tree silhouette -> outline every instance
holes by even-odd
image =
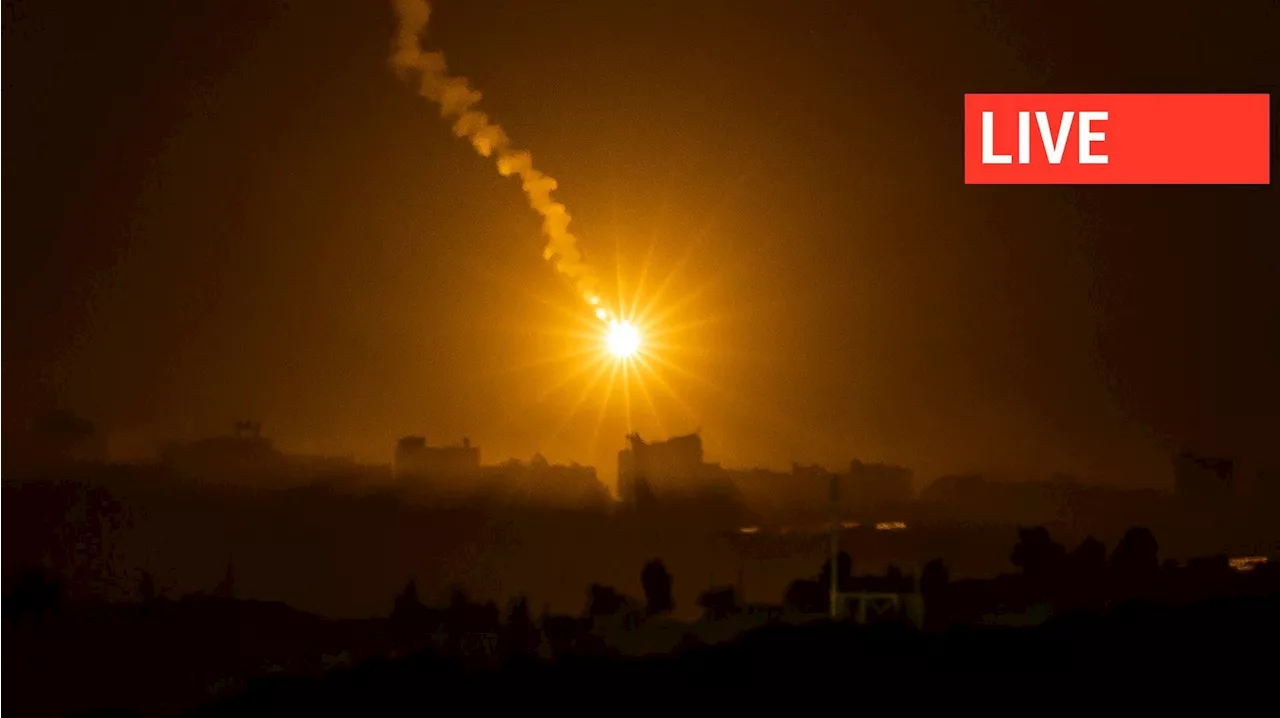
[[[61,607],[64,596],[64,584],[57,576],[39,567],[25,567],[20,569],[18,582],[11,594],[3,602],[5,614],[18,618],[29,616],[41,621],[47,614],[55,612]]]
[[[1133,527],[1127,531],[1112,554],[1111,561],[1112,568],[1122,575],[1137,577],[1145,577],[1155,574],[1159,567],[1159,546],[1152,532],[1144,527]]]
[[[784,598],[784,605],[797,612],[813,614],[826,613],[829,609],[829,583],[807,579],[801,579],[792,582],[787,588]]]
[[[950,578],[949,570],[939,557],[926,562],[920,573],[919,590],[926,608],[925,625],[931,628],[946,626],[950,620],[951,603],[949,594]]]
[[[1081,577],[1097,577],[1105,572],[1107,565],[1106,545],[1091,535],[1085,538],[1068,556],[1068,560],[1074,572]]]
[[[49,527],[52,540],[50,565],[57,566],[65,581],[64,590],[70,600],[77,600],[89,596],[100,598],[107,594],[108,586],[124,580],[125,576],[116,573],[121,557],[119,553],[123,535],[133,522],[132,510],[106,487],[82,482],[58,489],[59,501],[66,501],[61,519]]]
[[[509,612],[506,628],[508,642],[513,653],[526,656],[534,654],[538,649],[541,642],[540,631],[534,623],[530,614],[527,599],[521,596],[514,601]]]
[[[613,587],[593,583],[588,588],[588,595],[587,616],[593,618],[616,615],[623,609],[623,597]]]
[[[707,620],[718,621],[742,613],[742,608],[739,602],[735,589],[730,586],[708,589],[699,596],[697,605],[704,610],[704,615]]]
[[[672,595],[672,578],[662,562],[658,559],[654,559],[646,564],[642,570],[641,579],[646,601],[646,610],[648,615],[659,615],[670,612],[675,607]]]
[[[154,601],[157,597],[157,588],[152,574],[148,571],[143,570],[140,578],[138,591],[140,598],[145,602],[149,602]]]
[[[1029,576],[1044,577],[1052,575],[1061,567],[1066,555],[1065,547],[1053,542],[1047,529],[1041,526],[1019,529],[1019,540],[1014,548],[1010,559],[1013,564]]]
[[[1116,598],[1129,599],[1152,596],[1160,577],[1159,548],[1155,538],[1151,531],[1143,527],[1133,527],[1128,530],[1117,545],[1111,556],[1111,571]]]
[[[224,576],[218,585],[214,589],[213,594],[215,597],[228,599],[233,598],[235,594],[234,587],[234,580],[233,565],[229,559]]]
[[[534,625],[528,605],[527,597],[519,596],[512,602],[511,607],[508,612],[508,624],[513,625]]]
[[[391,619],[399,621],[406,621],[415,620],[424,614],[425,607],[420,600],[416,585],[416,578],[411,578],[399,595],[395,598]]]
[[[936,595],[946,588],[950,580],[949,571],[942,559],[936,558],[926,563],[922,569],[920,583],[920,590],[923,595],[928,596]]]
[[[501,623],[501,612],[495,600],[490,599],[477,609],[475,614],[476,618],[476,629],[489,632],[493,632],[497,630]]]
[[[910,590],[910,581],[902,572],[901,568],[896,565],[890,565],[886,570],[884,578],[884,582],[885,590],[891,592],[906,592]]]

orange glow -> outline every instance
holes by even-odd
[[[606,347],[611,354],[620,359],[632,357],[640,350],[642,339],[639,329],[628,321],[611,321],[605,336]]]
[[[875,525],[876,530],[884,531],[905,530],[907,527],[905,523],[900,521],[895,522],[880,522]]]
[[[720,323],[746,309],[741,303],[730,310],[716,309],[708,297],[725,281],[722,267],[702,278],[682,273],[696,244],[685,249],[685,256],[670,264],[655,262],[653,248],[643,261],[629,264],[618,257],[616,283],[554,300],[535,295],[531,298],[564,316],[560,327],[543,322],[529,328],[513,327],[516,332],[547,337],[545,354],[496,369],[499,374],[522,373],[539,389],[526,403],[510,405],[489,421],[503,424],[520,421],[523,414],[548,410],[564,413],[548,418],[543,441],[553,442],[570,430],[587,433],[593,453],[605,444],[616,445],[618,433],[635,431],[657,436],[686,432],[700,424],[702,411],[696,408],[712,394],[734,407],[761,417],[762,410],[749,404],[748,398],[715,382],[706,365],[736,355],[717,330]]]
[[[1245,573],[1252,571],[1259,565],[1269,562],[1266,556],[1247,556],[1245,557],[1234,557],[1229,559],[1230,566],[1238,572]]]

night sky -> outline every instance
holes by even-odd
[[[1167,485],[1167,452],[1183,447],[1273,462],[1280,429],[1280,254],[1272,187],[965,187],[961,170],[964,92],[1274,92],[1280,5],[1270,2],[1124,4],[989,2],[497,2],[437,0],[425,43],[484,94],[483,107],[558,185],[588,259],[629,299],[645,274],[639,303],[669,308],[670,366],[629,393],[573,375],[582,360],[563,358],[583,307],[543,257],[539,224],[514,179],[500,177],[387,63],[396,20],[387,2],[221,2],[6,2],[4,21],[4,411],[6,431],[38,411],[61,405],[96,421],[120,458],[143,453],[155,440],[225,433],[235,419],[258,419],[284,449],[388,461],[397,436],[424,432],[433,444],[471,437],[489,462],[532,455],[597,464],[608,478],[628,427],[650,438],[702,429],[709,459],[734,466],[886,460],[912,465],[925,477],[970,469],[1037,479],[1055,471],[1130,485]]]

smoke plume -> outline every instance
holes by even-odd
[[[501,176],[518,176],[531,206],[543,217],[542,230],[547,242],[543,258],[554,261],[557,270],[573,282],[585,301],[596,307],[596,314],[602,321],[611,319],[609,312],[600,306],[594,276],[577,246],[577,238],[569,231],[570,217],[565,206],[553,198],[556,180],[535,168],[529,152],[513,148],[504,130],[477,108],[482,96],[464,77],[449,75],[443,53],[424,51],[421,41],[430,17],[431,8],[427,0],[392,0],[399,23],[390,64],[403,79],[418,78],[420,95],[439,105],[442,116],[451,121],[454,134],[469,141],[479,154],[487,158],[494,158]]]

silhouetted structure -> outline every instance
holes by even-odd
[[[798,516],[822,511],[826,507],[831,473],[823,467],[793,463],[790,473],[757,468],[751,469],[725,469],[713,464],[713,470],[720,472],[736,492],[745,506],[758,516],[786,521],[794,519]]]
[[[261,422],[246,420],[235,421],[235,429],[234,436],[239,439],[246,440],[256,440],[261,439]]]
[[[418,623],[424,620],[429,612],[420,599],[418,593],[416,579],[410,579],[400,594],[396,596],[390,618],[397,623],[408,624]]]
[[[595,468],[574,463],[564,465],[551,463],[539,453],[526,463],[513,459],[494,466],[481,467],[480,473],[484,481],[483,489],[493,495],[502,495],[517,501],[535,504],[550,504],[583,508],[602,508],[610,503],[609,490],[599,480]]]
[[[475,476],[480,470],[480,449],[471,445],[469,439],[463,438],[461,445],[433,447],[428,444],[425,436],[406,436],[397,441],[393,471],[397,480],[413,478],[436,478],[468,476]]]
[[[272,440],[262,435],[260,422],[236,421],[231,435],[201,439],[190,443],[168,442],[162,445],[160,451],[161,462],[191,478],[221,481],[236,479],[252,480],[279,477],[284,473],[287,463],[286,456],[276,449]]]
[[[139,579],[138,594],[140,599],[145,602],[154,601],[158,596],[158,591],[153,577],[151,573],[147,571],[143,571]]]
[[[1148,489],[1127,489],[1106,485],[1084,484],[1069,476],[1056,475],[1045,481],[991,481],[978,474],[942,476],[923,488],[914,507],[918,516],[941,520],[1009,523],[1022,525],[1052,523],[1071,524],[1086,532],[1118,533],[1124,529],[1123,522],[1146,521],[1172,498],[1170,493]]]
[[[707,621],[722,621],[742,613],[744,609],[734,586],[720,586],[710,588],[702,593],[698,599],[698,606],[703,609],[704,613],[703,619]]]
[[[638,502],[647,493],[660,495],[671,492],[685,492],[693,489],[703,482],[708,473],[704,459],[700,434],[696,433],[651,443],[646,442],[637,434],[627,435],[628,447],[618,453],[618,485],[621,498],[628,502]]]
[[[705,461],[701,436],[696,433],[648,443],[636,434],[627,435],[628,447],[618,453],[618,485],[620,497],[626,504],[640,507],[689,500],[704,502],[708,512],[712,503],[718,505],[723,519],[727,520],[730,515],[750,515],[784,520],[816,512],[826,515],[827,493],[832,473],[821,467],[794,463],[790,473],[761,468],[735,469]]]
[[[672,596],[672,578],[663,563],[656,559],[646,564],[641,574],[641,578],[646,600],[646,613],[651,616],[660,615],[671,611],[674,607],[674,602]]]
[[[1012,552],[1010,562],[1029,576],[1038,577],[1055,574],[1060,571],[1066,560],[1066,549],[1052,540],[1048,531],[1043,527],[1038,526],[1027,529],[1019,529],[1019,540]]]
[[[850,464],[848,479],[841,488],[841,495],[845,497],[846,503],[858,508],[867,508],[893,504],[903,504],[913,499],[913,473],[909,468],[881,463],[865,463],[854,459]]]
[[[666,615],[673,577],[659,560],[648,561],[641,572],[647,608],[607,584],[590,583],[582,613],[560,617],[547,611],[535,622],[523,597],[514,597],[504,619],[495,601],[477,602],[455,589],[446,608],[425,607],[411,579],[395,599],[390,619],[332,620],[295,611],[284,605],[234,599],[232,565],[211,600],[201,595],[175,601],[157,600],[153,582],[145,574],[138,594],[120,603],[66,601],[55,577],[28,570],[5,596],[6,629],[21,652],[78,658],[56,674],[41,670],[38,660],[19,663],[16,685],[24,705],[48,704],[51,714],[103,707],[107,701],[162,712],[175,705],[191,708],[242,690],[265,690],[274,675],[307,690],[344,681],[365,681],[352,708],[381,698],[389,677],[411,695],[454,687],[460,679],[490,681],[495,690],[576,675],[592,682],[632,667],[651,678],[662,670],[730,677],[750,666],[755,675],[794,682],[802,676],[776,672],[818,654],[824,666],[847,659],[843,672],[892,660],[951,670],[960,667],[988,668],[1003,659],[1010,667],[1063,668],[1134,665],[1184,666],[1191,660],[1242,661],[1250,646],[1273,639],[1280,572],[1259,557],[1246,572],[1221,555],[1159,565],[1158,546],[1151,531],[1135,526],[1117,545],[1108,565],[1105,545],[1089,537],[1068,555],[1044,527],[1021,528],[1010,558],[1023,570],[990,578],[953,581],[942,561],[929,561],[918,581],[891,565],[882,574],[854,575],[851,555],[841,551],[833,568],[824,560],[816,577],[792,582],[781,607],[745,605],[736,586],[716,585],[698,595],[699,620],[682,622]],[[834,572],[838,592],[833,606],[826,590]],[[781,661],[766,674],[757,667],[769,659]],[[55,690],[71,680],[81,689],[73,692]],[[663,663],[639,663],[663,655]],[[357,663],[353,671],[332,669]]]

